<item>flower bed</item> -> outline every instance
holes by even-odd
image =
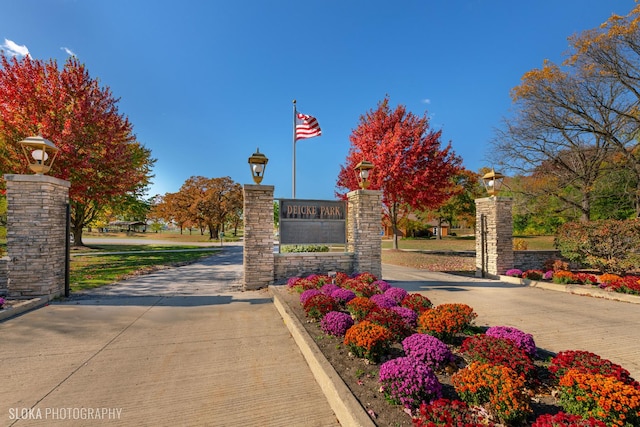
[[[347,282],[349,289],[366,290],[348,303],[333,301],[332,305],[323,299],[319,309],[307,317],[306,328],[377,425],[471,425],[534,426],[559,425],[637,425],[640,415],[640,387],[625,369],[595,355],[579,356],[570,351],[562,352],[551,363],[536,358],[535,345],[532,336],[516,329],[504,326],[491,327],[484,333],[472,325],[475,315],[472,308],[463,304],[443,304],[432,308],[430,301],[383,286],[378,287],[376,278],[366,274],[360,285],[358,277],[336,277],[335,283],[339,288],[326,288],[334,295]],[[307,278],[291,282],[290,291],[296,304],[298,316],[306,316],[302,305],[294,295],[312,289],[306,284],[313,281]],[[414,326],[397,312],[401,309],[410,310],[423,321]],[[400,305],[384,308],[373,302],[377,300],[388,306],[388,300],[373,295],[390,296]],[[431,312],[436,313],[435,322],[424,321]],[[404,306],[403,301],[413,301],[414,310]],[[596,410],[587,410],[593,402],[600,405]],[[318,316],[330,304],[334,309]],[[591,390],[589,396],[582,393],[586,386]],[[327,286],[326,282],[317,285],[317,289]],[[314,294],[308,301],[319,298]]]

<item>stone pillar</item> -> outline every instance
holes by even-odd
[[[348,193],[347,242],[347,251],[354,253],[354,272],[369,272],[380,279],[382,275],[381,259],[382,221],[382,192],[373,190],[357,190]]]
[[[476,277],[483,277],[483,263],[484,265],[484,276],[494,278],[501,275],[514,266],[512,210],[512,199],[507,197],[497,197],[493,196],[476,200]],[[483,240],[485,245],[483,250]]]
[[[9,297],[18,299],[39,296],[51,299],[64,294],[65,277],[66,237],[66,206],[69,202],[70,182],[45,175],[19,175],[9,174],[4,176],[6,181],[7,209],[7,255],[9,259],[7,288]]]
[[[274,282],[274,241],[273,237],[274,227],[273,195],[275,187],[262,185],[250,185],[246,184],[243,189],[244,201],[244,248],[243,252],[244,264],[243,290],[253,290],[265,287]]]

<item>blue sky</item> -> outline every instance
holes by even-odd
[[[540,66],[545,58],[559,63],[568,47],[567,36],[598,26],[612,14],[627,15],[635,5],[635,0],[409,0],[396,2],[373,0],[330,0],[301,2],[286,0],[145,0],[0,0],[0,41],[5,51],[28,52],[33,59],[56,59],[61,67],[68,55],[75,54],[91,74],[120,98],[119,110],[132,121],[136,135],[157,160],[150,195],[177,191],[189,176],[230,177],[241,184],[252,183],[247,159],[258,147],[269,159],[263,184],[275,185],[275,198],[290,198],[292,191],[292,100],[297,99],[298,111],[318,118],[323,136],[299,141],[296,150],[296,198],[333,199],[339,167],[344,163],[350,145],[349,136],[361,117],[388,94],[392,105],[402,104],[415,114],[430,116],[432,129],[443,129],[443,144],[450,142],[466,167],[475,171],[490,164],[489,141],[511,107],[509,93],[526,71]]]

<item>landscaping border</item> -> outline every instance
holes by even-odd
[[[4,309],[0,309],[0,321],[1,321],[17,316],[33,309],[39,308],[49,303],[50,298],[46,297],[40,297],[31,299],[27,300],[22,300],[13,304],[9,307]]]
[[[559,284],[551,282],[537,281],[515,277],[500,275],[499,280],[503,282],[520,285],[534,287],[542,289],[568,293],[578,295],[588,296],[637,304],[640,304],[640,296],[604,290],[590,285],[568,284]]]

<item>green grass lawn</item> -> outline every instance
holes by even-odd
[[[400,239],[398,245],[400,250],[448,251],[475,251],[475,236],[447,236],[440,239],[433,238],[427,239]],[[514,240],[519,239],[525,241],[528,250],[550,250],[554,249],[553,244],[554,236],[514,236]],[[392,249],[392,240],[382,240],[382,249]]]
[[[215,251],[195,247],[199,250],[184,252],[165,252],[166,248],[177,249],[193,249],[194,247],[186,246],[163,246],[160,251],[150,250],[156,246],[146,245],[142,246],[138,245],[97,245],[87,251],[76,253],[71,257],[70,268],[70,291],[76,291],[90,289],[116,282],[128,276],[155,269],[159,266],[167,266],[187,263],[196,261],[202,258],[214,255]],[[109,246],[118,252],[136,251],[129,254],[98,254],[94,255],[90,252],[98,250],[103,251],[105,246]],[[142,249],[146,252],[138,252]]]

